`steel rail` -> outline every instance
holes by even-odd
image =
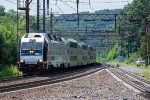
[[[48,76],[58,74],[64,72],[64,71],[64,70],[55,70],[53,71],[49,72],[51,73],[41,74],[36,74],[28,75],[16,76],[12,77],[0,78],[0,84],[3,83],[16,81],[20,81],[20,80],[34,78],[44,76]],[[66,72],[76,69],[75,67],[73,68],[71,68],[66,70],[65,69],[65,73]],[[82,68],[81,67],[81,69],[82,69]],[[56,71],[56,72],[55,73],[55,71]]]
[[[4,83],[14,81],[23,79],[27,79],[35,77],[38,77],[36,76],[28,76],[24,75],[22,76],[18,76],[5,78],[0,78],[0,83]]]
[[[119,68],[115,69],[117,68],[112,68],[110,69],[111,68],[107,69],[119,78],[130,85],[143,92],[146,93],[150,94],[150,87],[144,84],[145,82],[142,81],[133,76],[130,75],[129,74],[119,70],[117,69]],[[135,78],[137,80],[132,79]],[[132,76],[134,78],[132,78],[131,78]],[[130,76],[131,76],[130,78],[129,76]]]
[[[139,76],[130,72],[128,72],[120,68],[115,68],[122,72],[127,74],[128,75],[129,75],[145,83],[150,84],[150,81],[149,80]]]
[[[24,89],[35,87],[46,85],[60,82],[74,79],[88,75],[96,72],[104,68],[102,67],[94,67],[96,68],[92,68],[84,69],[84,67],[81,71],[81,69],[76,71],[71,71],[66,73],[58,74],[51,76],[50,79],[43,80],[37,81],[26,83],[17,84],[8,86],[1,87],[0,89],[0,93],[10,92],[12,91]]]

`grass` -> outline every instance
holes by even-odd
[[[136,63],[132,61],[132,62],[127,61],[125,60],[124,62],[112,61],[118,64],[125,65],[136,65]],[[139,73],[137,74],[148,79],[150,79],[150,72],[141,72],[143,73]],[[139,69],[143,69],[147,71],[150,71],[150,67],[142,65],[140,66],[135,66],[139,68]]]
[[[0,68],[1,66],[0,72],[0,76],[1,78],[8,77],[12,77],[18,75],[19,71],[17,67],[13,65],[1,65]]]
[[[148,79],[150,79],[150,72],[142,72],[144,73],[139,73],[139,75],[144,77]]]
[[[150,70],[150,67],[142,65],[143,66],[138,66],[138,68],[146,70]]]
[[[150,67],[143,65],[137,66],[135,62],[136,61],[132,61],[126,60],[123,62],[117,62],[119,61],[115,59],[115,60],[110,61],[112,62],[123,65],[133,65],[138,67],[138,68],[146,70],[150,70]]]
[[[109,61],[105,58],[100,57],[96,57],[96,61],[99,62],[107,62]]]

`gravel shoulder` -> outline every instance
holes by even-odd
[[[142,69],[138,67],[135,65],[131,65],[119,64],[120,68],[126,70],[124,71],[128,71],[136,74],[138,73],[149,72],[150,74],[150,70],[148,70]],[[110,62],[106,64],[110,64],[117,66],[116,65],[118,64],[116,63],[111,62],[111,64]]]
[[[41,87],[39,88],[24,90],[16,92],[4,94],[0,94],[0,100],[75,100],[73,99],[82,100],[121,100],[125,99],[132,100],[149,100],[145,98],[140,94],[138,94],[129,89],[119,82],[109,74],[106,70],[102,70],[93,74],[72,80],[46,86]]]

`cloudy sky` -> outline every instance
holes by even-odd
[[[133,1],[133,0],[79,0],[80,4],[79,5],[79,10],[80,12],[87,11],[93,12],[97,10],[107,9],[111,9],[122,8],[129,3]],[[52,8],[54,13],[60,13],[58,14],[66,13],[64,14],[69,13],[75,13],[76,11],[76,0],[49,0],[50,2],[50,8]],[[14,9],[16,10],[16,5],[17,0],[1,0],[0,6],[1,5],[3,6],[7,9],[5,10]],[[30,5],[30,13],[32,14],[36,14],[36,1],[38,0],[32,0],[32,3]],[[43,0],[40,0],[41,3],[41,5]],[[24,0],[19,0],[22,1],[26,1]],[[88,2],[90,1],[90,3]]]

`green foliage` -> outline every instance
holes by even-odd
[[[0,6],[0,16],[4,16],[5,14],[5,8],[2,6]]]
[[[116,45],[115,47],[110,50],[107,57],[108,60],[113,60],[117,57],[118,53],[118,49]]]
[[[17,58],[17,20],[16,15],[17,15],[16,11],[12,10],[9,10],[4,16],[0,16],[0,51],[1,51],[0,55],[1,59],[0,60],[0,64],[16,64]],[[25,18],[18,17],[21,19],[19,19],[19,23],[21,27],[24,26],[25,20]],[[23,33],[25,32],[21,31],[22,33],[19,35],[25,34]],[[21,13],[19,13],[19,16],[21,16]]]
[[[140,73],[139,75],[147,78],[150,79],[150,72],[142,72],[144,73]]]
[[[125,64],[129,64],[130,63],[129,59],[126,58],[124,62]]]
[[[108,60],[107,59],[103,57],[97,56],[96,59],[97,62],[107,62]]]
[[[0,67],[1,67],[0,71],[0,75],[1,79],[3,77],[10,77],[18,75],[19,71],[16,66],[12,65],[1,65]]]
[[[133,53],[131,54],[130,55],[130,59],[129,57],[130,61],[131,62],[136,62],[134,61],[138,58],[138,54],[137,53]]]
[[[12,32],[8,30],[5,26],[1,25],[0,26],[0,39],[1,45],[0,43],[0,48],[1,54],[0,52],[1,59],[0,60],[0,64],[8,64],[15,63],[14,60],[15,62],[16,52],[15,42],[16,42],[14,38],[13,33],[10,33]]]
[[[125,62],[125,64],[134,65],[137,58],[138,58],[138,54],[137,53],[133,53],[129,55],[131,56],[129,58],[125,58],[124,64]]]
[[[35,32],[36,30],[36,17],[34,16],[30,16],[30,30],[31,32]]]
[[[129,46],[128,45],[128,41],[132,40],[132,42],[130,46],[133,49],[129,50],[129,54],[130,53],[134,52],[138,52],[139,49],[140,51],[140,56],[144,58],[146,58],[146,54],[147,55],[145,50],[146,46],[144,36],[145,36],[144,27],[145,27],[144,23],[146,23],[143,15],[146,13],[149,13],[150,9],[150,0],[133,0],[132,2],[127,5],[123,8],[122,13],[129,14],[137,14],[137,16],[141,18],[141,19],[137,22],[142,23],[137,26],[135,26],[135,23],[131,21],[125,20],[130,18],[133,19],[134,19],[135,16],[128,17],[124,16],[123,20],[119,22],[118,22],[121,27],[123,26],[127,26],[130,28],[129,29],[127,28],[123,28],[125,32],[124,32],[123,36],[126,37],[126,41],[125,38],[122,43],[124,47],[123,46],[124,51],[127,51],[128,51]],[[147,22],[149,23],[150,21],[150,16],[148,16]],[[131,34],[135,33],[138,35],[130,36],[128,35],[133,35]],[[129,27],[129,26],[130,24],[134,25]],[[137,38],[138,36],[138,41],[136,40]],[[149,38],[148,41],[150,44]],[[147,37],[150,38],[150,36]],[[127,55],[128,52],[127,52],[126,52]],[[141,46],[136,46],[139,45]],[[131,29],[133,30],[130,30]],[[149,46],[150,48],[150,45]]]

